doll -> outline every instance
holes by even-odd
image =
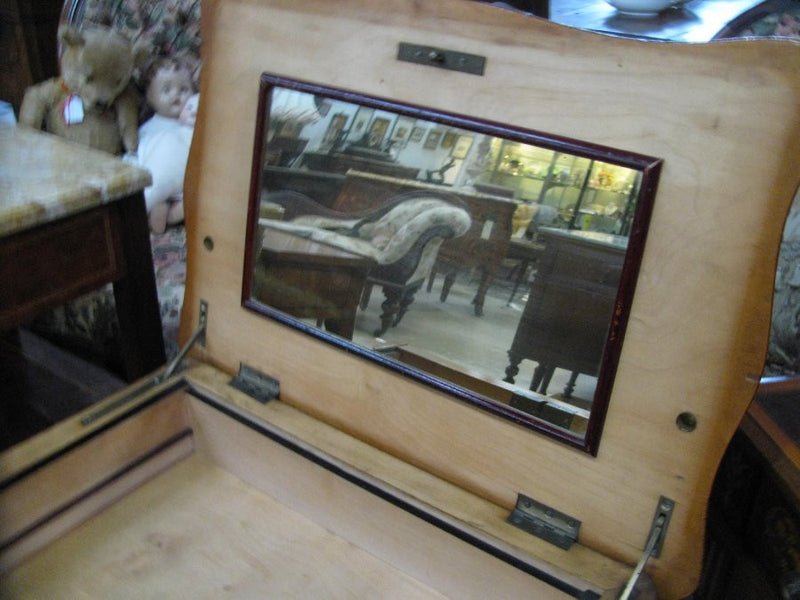
[[[182,190],[189,150],[192,138],[198,98],[193,89],[191,70],[178,59],[166,58],[155,62],[148,71],[145,79],[147,104],[155,113],[139,129],[139,163],[151,172],[153,183],[144,192],[151,232],[161,233],[169,226],[183,222]]]

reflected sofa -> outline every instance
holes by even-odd
[[[470,215],[455,196],[446,193],[421,190],[398,194],[378,208],[365,214],[339,212],[326,208],[297,192],[275,192],[265,195],[262,204],[278,206],[285,220],[268,220],[269,228],[280,230],[371,259],[374,263],[368,273],[360,308],[367,308],[372,285],[382,286],[385,299],[382,305],[381,324],[373,333],[377,337],[399,323],[412,302],[416,292],[430,273],[442,242],[447,239],[461,236],[469,230],[471,223]]]

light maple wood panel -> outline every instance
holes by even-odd
[[[445,599],[443,595],[424,585],[253,488],[220,467],[196,457],[186,459],[59,540],[5,577],[0,595],[7,598],[120,598],[348,598]]]
[[[717,464],[752,395],[765,355],[774,267],[784,217],[800,177],[798,114],[800,102],[800,51],[797,44],[767,40],[688,45],[634,41],[580,32],[482,5],[452,0],[417,2],[409,0],[277,1],[220,0],[204,4],[205,67],[199,120],[190,162],[186,197],[190,274],[182,327],[184,338],[196,323],[200,298],[210,302],[207,347],[195,353],[231,372],[244,360],[280,379],[283,400],[510,510],[519,491],[581,519],[583,544],[633,564],[642,550],[659,495],[675,499],[676,507],[662,555],[648,566],[664,598],[681,598],[692,591],[699,575],[706,501]],[[593,457],[481,412],[443,395],[241,309],[241,278],[259,74],[265,71],[661,157],[664,165],[627,333],[598,455]],[[483,78],[395,61],[399,41],[423,43],[487,56],[487,70]],[[674,419],[684,410],[696,414],[699,428],[689,435],[678,430]],[[205,236],[214,238],[214,251],[203,249]]]
[[[228,385],[225,373],[203,365],[186,374],[194,390],[204,397],[219,401],[253,421],[256,430],[248,430],[233,420],[221,421],[207,408],[193,401],[191,411],[198,451],[255,486],[385,560],[455,598],[524,598],[532,594],[539,598],[561,597],[569,588],[577,593],[587,590],[609,598],[626,583],[631,569],[576,543],[567,552],[506,523],[507,510],[354,438],[278,400],[264,405]],[[262,432],[266,431],[330,467],[327,471],[314,462],[281,448],[270,448]],[[341,473],[379,492],[375,496],[354,493],[353,486],[340,481]],[[439,523],[441,529],[397,509],[380,495],[428,516],[429,521]],[[492,548],[520,567],[498,560],[480,550],[476,544]],[[561,589],[546,581],[559,581]],[[353,512],[362,515],[353,521]],[[473,546],[461,542],[469,538]]]

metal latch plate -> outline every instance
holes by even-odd
[[[249,395],[263,404],[265,404],[271,400],[278,398],[280,390],[279,381],[241,362],[238,374],[229,382],[231,386]]]
[[[581,521],[541,503],[520,493],[515,508],[506,520],[513,525],[535,536],[545,540],[565,550],[570,548],[577,540]]]
[[[422,45],[401,42],[399,45],[397,59],[403,61],[420,64],[477,75],[483,75],[487,58],[482,56]]]

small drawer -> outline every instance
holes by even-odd
[[[59,304],[123,277],[125,269],[120,240],[118,215],[109,207],[102,206],[66,219],[11,236],[0,241],[0,331],[13,328],[45,309]]]

